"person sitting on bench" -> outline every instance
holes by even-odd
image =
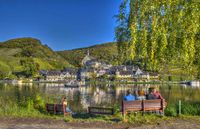
[[[142,89],[140,90],[138,90],[137,95],[137,100],[146,100],[146,95],[144,90]]]
[[[156,90],[156,88],[149,88],[149,92],[150,92],[147,96],[148,101],[149,100],[154,99],[163,99],[163,98],[159,92],[159,91]]]
[[[127,95],[123,97],[125,98],[122,98],[126,101],[132,101],[136,100],[136,96],[131,94],[130,90],[127,90]]]
[[[62,104],[66,106],[66,112],[68,112],[72,114],[73,113],[71,109],[68,107],[68,104],[65,96],[64,98],[63,96],[62,100]]]

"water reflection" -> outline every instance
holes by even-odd
[[[169,103],[175,103],[179,100],[190,102],[200,102],[200,88],[195,87],[191,87],[179,85],[142,85],[144,84],[138,85],[99,85],[93,86],[95,85],[89,85],[84,87],[76,88],[66,88],[65,89],[64,84],[58,84],[50,83],[52,84],[44,83],[40,83],[31,85],[28,84],[22,85],[0,84],[0,97],[10,96],[8,97],[15,103],[21,102],[20,100],[25,98],[28,97],[35,96],[36,94],[40,94],[43,99],[48,103],[48,99],[54,99],[54,102],[59,103],[63,95],[66,96],[71,108],[76,111],[82,111],[87,110],[87,107],[91,105],[94,106],[112,106],[115,104],[121,104],[122,99],[128,89],[132,91],[132,93],[136,91],[142,90],[146,93],[148,93],[148,89],[153,86],[158,88],[160,91],[162,95],[166,100]]]

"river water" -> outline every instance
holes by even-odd
[[[179,99],[183,102],[200,102],[200,87],[194,87],[183,85],[176,84],[150,85],[151,84],[146,85],[142,84],[136,85],[131,84],[121,85],[111,85],[107,84],[101,85],[92,85],[85,86],[78,88],[65,88],[63,84],[51,84],[45,83],[33,84],[29,84],[17,85],[1,83],[0,86],[0,99],[6,98],[10,98],[8,99],[13,103],[18,103],[23,104],[27,99],[25,98],[30,98],[34,96],[38,96],[47,103],[60,103],[62,96],[66,96],[71,109],[72,108],[75,111],[86,111],[88,106],[100,106],[111,107],[114,105],[120,105],[123,97],[126,93],[127,90],[131,90],[132,94],[133,92],[142,90],[148,92],[149,87],[156,87],[169,104],[173,104],[178,103]]]

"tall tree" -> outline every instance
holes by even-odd
[[[127,56],[127,52],[126,50],[128,46],[128,42],[130,38],[130,33],[128,25],[128,16],[129,18],[127,3],[128,5],[128,0],[123,0],[123,1],[120,6],[119,9],[119,14],[115,16],[117,19],[118,26],[115,29],[115,35],[117,42],[118,50],[118,54],[119,62],[120,64],[126,61],[126,59],[128,55]]]
[[[129,58],[127,58],[131,61],[133,61],[135,59],[136,55],[136,49],[137,37],[138,21],[137,23],[138,9],[138,1],[136,0],[130,0],[130,14],[129,21],[130,35],[130,39],[128,53],[129,51]]]
[[[146,16],[147,10],[146,6],[147,8],[147,0],[142,1],[138,1],[139,7],[139,14],[137,20],[138,18],[138,27],[137,36],[136,53],[137,57],[136,57],[137,59],[135,60],[139,61],[140,66],[144,67],[146,66],[147,54],[147,48],[148,34],[146,21],[147,17]]]
[[[200,4],[192,0],[152,0],[154,1],[146,0],[129,0],[130,6],[129,18],[126,26],[130,32],[128,36],[126,36],[126,41],[128,41],[128,49],[121,49],[126,51],[126,58],[130,60],[134,63],[140,64],[144,68],[148,70],[154,71],[158,71],[164,69],[166,65],[164,66],[161,64],[166,64],[172,68],[178,67],[181,68],[189,74],[193,72],[197,68],[200,74],[200,55],[198,51],[200,50],[199,40],[200,10]],[[118,35],[115,36],[118,37]]]

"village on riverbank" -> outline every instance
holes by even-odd
[[[156,73],[149,72],[141,70],[138,66],[130,65],[125,65],[113,66],[110,64],[95,58],[90,55],[88,50],[87,55],[83,58],[81,64],[82,64],[82,68],[76,69],[78,68],[66,68],[62,70],[41,70],[40,73],[43,77],[38,81],[45,82],[63,82],[71,80],[89,81],[95,79],[99,81],[105,81],[103,80],[110,81],[114,81],[118,80],[122,82],[148,82],[152,80],[157,81],[159,81],[159,75]]]
[[[147,83],[154,84],[166,83],[181,84],[195,86],[200,86],[200,82],[198,81],[191,80],[179,81],[169,81],[171,80],[166,81],[162,80],[160,75],[156,72],[147,71],[140,69],[140,67],[136,65],[117,65],[113,66],[107,62],[97,59],[90,55],[89,50],[85,56],[82,60],[81,62],[82,66],[81,68],[67,67],[61,70],[40,70],[39,73],[40,76],[36,78],[18,79],[19,80],[14,79],[14,80],[7,79],[1,81],[15,84],[30,83],[36,82],[39,83],[60,83],[79,82],[85,85],[85,82],[89,83],[94,82],[114,83],[125,84],[129,83],[130,84],[149,84]]]

